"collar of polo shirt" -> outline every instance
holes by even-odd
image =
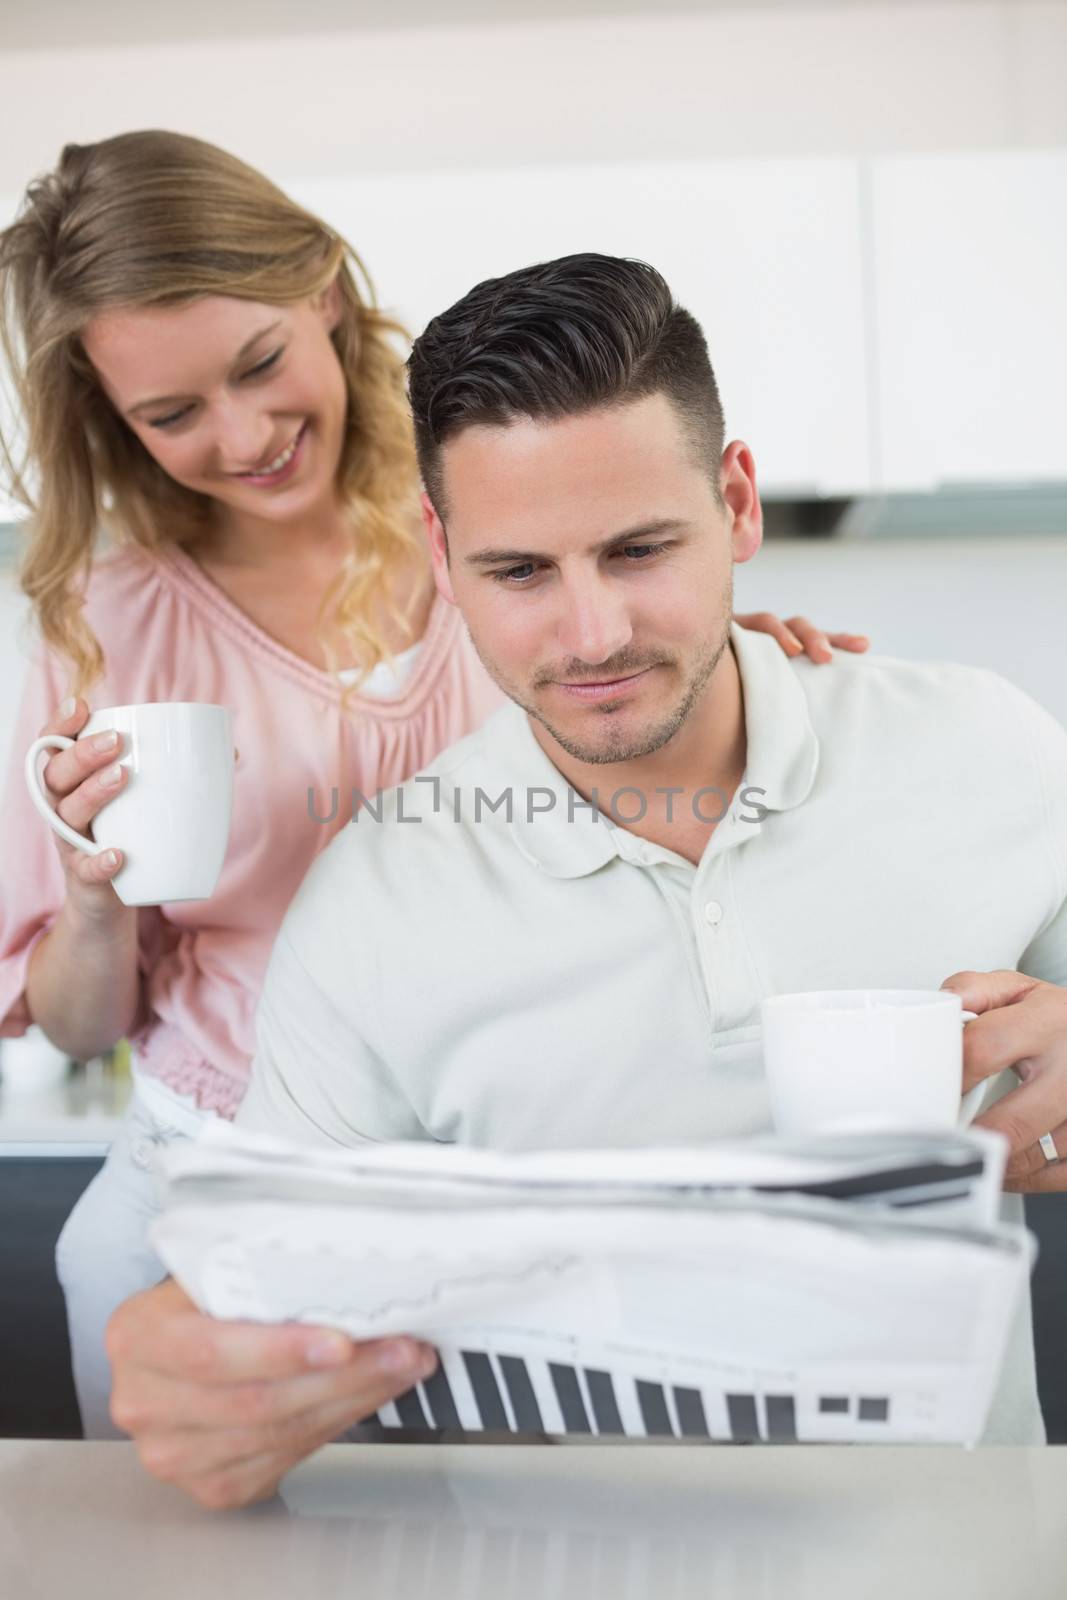
[[[759,791],[751,800],[771,811],[786,811],[801,804],[811,792],[819,763],[819,744],[810,719],[807,699],[796,675],[809,664],[791,664],[773,638],[731,625],[731,641],[739,667],[746,719],[747,759],[741,790],[748,786]],[[521,853],[540,870],[560,879],[589,875],[620,855],[632,856],[625,843],[631,836],[616,827],[605,812],[597,820],[588,804],[574,791],[538,744],[524,712],[516,706],[505,720],[507,750],[502,750],[515,790],[510,833]],[[735,843],[759,833],[758,823],[730,831]]]

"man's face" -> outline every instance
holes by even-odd
[[[739,457],[750,503],[743,516],[717,500],[708,470],[698,462],[670,400],[658,393],[625,406],[552,421],[469,427],[444,446],[442,461],[447,540],[438,518],[428,515],[437,585],[462,611],[478,654],[494,680],[575,759],[594,764],[634,760],[662,748],[682,727],[697,707],[727,644],[732,605],[732,564],[754,554],[759,542],[758,504],[747,450],[734,444],[724,457],[724,486],[736,472]]]

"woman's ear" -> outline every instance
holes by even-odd
[[[323,319],[327,332],[333,332],[340,322],[343,308],[340,280],[340,273],[338,272],[331,281],[315,298],[313,303]]]

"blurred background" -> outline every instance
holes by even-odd
[[[0,225],[12,218],[26,183],[55,164],[62,146],[145,126],[175,129],[216,142],[257,166],[346,235],[365,260],[381,300],[414,331],[480,279],[576,249],[641,256],[657,266],[706,328],[731,435],[754,450],[768,517],[765,549],[737,578],[738,608],[807,614],[823,625],[868,632],[882,654],[967,661],[1000,670],[1067,722],[1067,0],[823,0],[401,0],[183,0],[179,6],[146,6],[142,0],[5,0],[0,61]],[[122,1096],[121,1076],[97,1063],[74,1085],[65,1077],[60,1119],[37,1095],[19,1096],[17,1050],[4,1041],[0,1173],[40,1247],[0,1262],[23,1307],[42,1306],[52,1230],[103,1150]],[[23,661],[16,508],[0,496],[0,758],[6,762]],[[20,1320],[17,1350],[0,1348],[4,1371],[26,1371],[35,1431],[69,1427],[70,1390],[56,1385],[55,1304],[36,1335]],[[1038,1300],[1067,1263],[1059,1225],[1047,1236]],[[43,1192],[36,1163],[47,1151],[72,1158]],[[1045,1390],[1051,1423],[1067,1439],[1067,1394]],[[0,1432],[25,1431],[13,1385]],[[41,1059],[25,1067],[40,1085]]]
[[[53,165],[62,146],[141,126],[171,127],[215,141],[255,164],[346,234],[367,263],[381,300],[415,330],[479,279],[575,249],[637,254],[657,265],[706,328],[732,434],[753,448],[766,501],[769,545],[738,577],[738,608],[766,607],[868,632],[883,653],[967,660],[1001,669],[1067,721],[1061,604],[1067,592],[1067,11],[1065,0],[837,0],[675,0],[668,14],[657,0],[301,0],[184,0],[180,7],[145,7],[140,0],[40,0],[5,12],[0,73],[0,217],[9,218],[28,179]],[[1,758],[18,675],[17,602],[9,574],[18,532],[7,526],[3,539]]]

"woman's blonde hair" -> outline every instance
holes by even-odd
[[[85,587],[102,523],[116,540],[152,550],[169,541],[192,545],[211,525],[213,501],[180,485],[162,469],[112,407],[81,345],[80,334],[95,316],[114,307],[175,306],[212,294],[285,305],[318,294],[338,279],[342,315],[331,337],[344,374],[348,412],[336,482],[353,541],[343,571],[324,597],[319,619],[327,662],[337,665],[326,624],[351,642],[366,672],[388,655],[380,617],[407,618],[398,594],[400,579],[422,560],[416,514],[418,480],[397,335],[406,342],[404,329],[377,309],[367,272],[350,244],[254,169],[209,143],[169,131],[145,130],[63,150],[56,170],[29,184],[17,220],[0,234],[0,332],[24,439],[18,453],[0,437],[14,495],[33,515],[20,577],[47,644],[72,662],[74,690],[83,694],[104,668],[103,650],[82,615]]]

